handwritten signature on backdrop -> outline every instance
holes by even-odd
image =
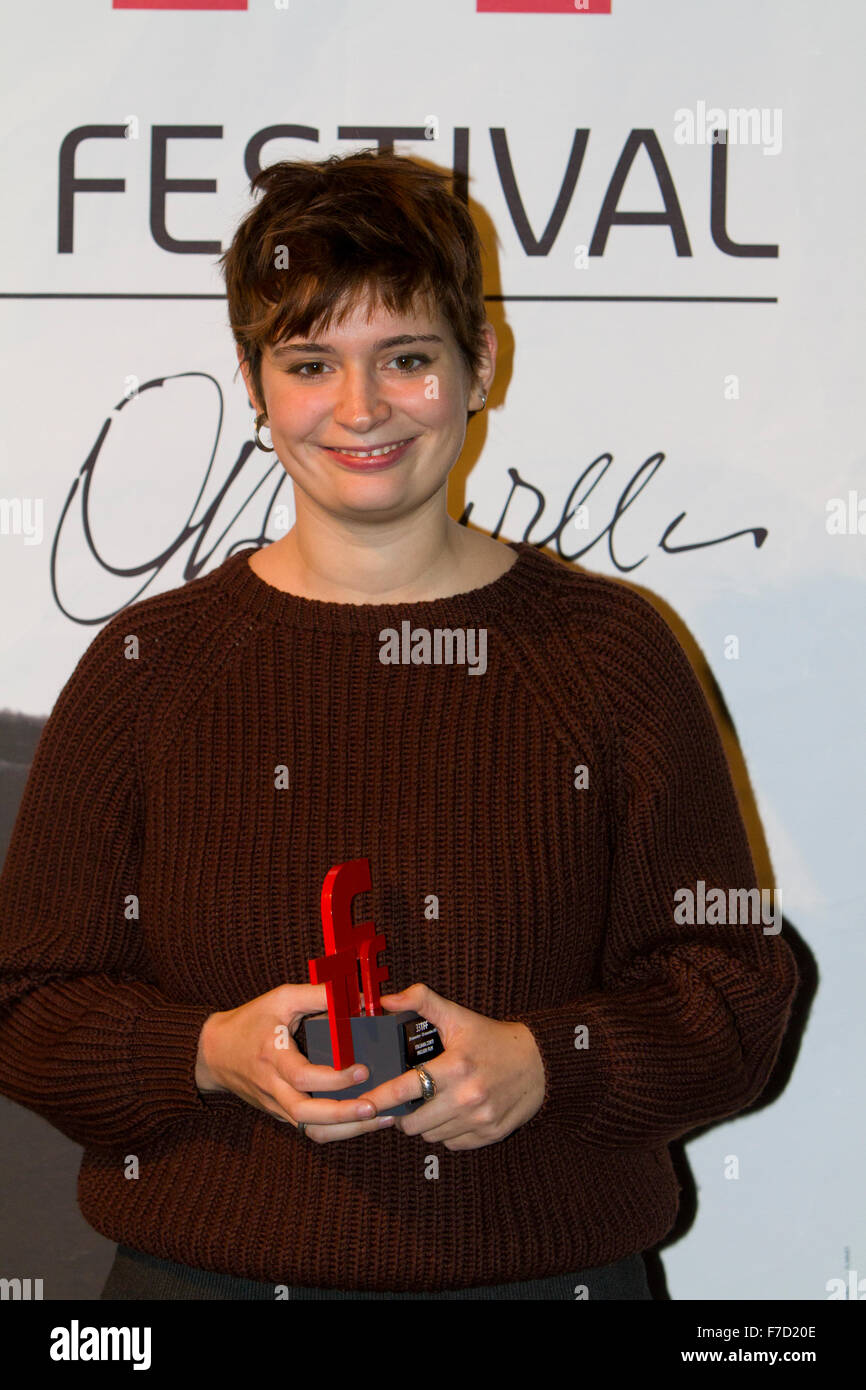
[[[197,519],[193,520],[208,487],[223,427],[223,394],[217,379],[205,372],[185,372],[150,380],[122,399],[105,420],[64,501],[51,548],[51,584],[55,600],[64,615],[81,624],[101,624],[136,600],[178,551],[190,546],[182,578],[187,581],[196,577],[207,565],[258,491],[271,481],[273,486],[257,533],[232,542],[232,547],[266,544],[268,522],[281,490],[291,489],[291,481],[277,458],[240,501],[228,502],[228,494],[255,449],[252,439],[244,443],[223,483]],[[201,485],[186,517],[161,551],[132,565],[116,566],[100,554],[93,535],[92,490],[103,448],[119,413],[148,392],[162,387],[169,381],[195,377],[211,383],[216,393],[217,407],[213,441]],[[586,465],[576,478],[562,505],[556,525],[549,531],[548,501],[544,491],[513,467],[506,469],[510,487],[492,534],[497,539],[512,506],[535,505],[520,539],[540,547],[551,546],[565,560],[580,560],[604,540],[612,564],[622,573],[632,572],[646,562],[648,554],[626,559],[617,547],[616,528],[622,517],[634,507],[661,467],[666,454],[655,451],[632,472],[603,525],[580,531],[580,509],[614,463],[613,454],[603,452]],[[71,613],[64,603],[58,588],[57,559],[62,537],[64,546],[84,544],[103,572],[124,580],[147,576],[135,594],[124,593],[123,601],[112,612],[85,617]],[[715,537],[687,540],[679,529],[688,516],[684,509],[671,519],[654,545],[669,556],[728,543],[750,535],[757,549],[766,540],[767,528],[756,526]],[[474,504],[469,501],[459,521],[466,525]],[[73,507],[77,497],[80,507],[80,521]],[[679,544],[670,539],[678,531]]]

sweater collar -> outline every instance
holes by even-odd
[[[268,583],[250,568],[248,560],[261,546],[247,546],[231,555],[214,573],[231,599],[246,608],[250,615],[290,626],[344,632],[399,628],[401,621],[409,620],[416,628],[471,626],[514,607],[515,603],[538,588],[537,566],[546,564],[543,555],[529,542],[506,542],[517,554],[517,559],[505,573],[481,587],[445,597],[411,602],[354,604],[312,599],[285,592]]]

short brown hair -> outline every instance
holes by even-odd
[[[466,204],[448,187],[449,174],[387,151],[367,149],[318,161],[278,162],[260,171],[251,181],[250,191],[264,189],[264,196],[240,222],[230,246],[218,261],[226,281],[230,326],[247,362],[256,398],[263,404],[261,366],[263,346],[341,321],[358,301],[380,302],[392,313],[410,313],[419,300],[449,323],[473,382],[478,373],[485,344],[482,329],[485,320],[479,236]],[[290,273],[279,266],[279,259],[287,260]]]

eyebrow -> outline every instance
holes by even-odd
[[[443,343],[443,339],[439,335],[433,334],[425,335],[401,335],[382,339],[373,344],[373,351],[377,352],[384,349],[396,346],[406,346],[415,343]],[[276,358],[291,354],[315,352],[321,354],[334,354],[335,348],[311,342],[306,342],[301,344],[291,345],[285,345],[271,349],[272,356]]]

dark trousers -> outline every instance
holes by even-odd
[[[610,1265],[524,1282],[427,1293],[374,1292],[296,1287],[288,1287],[288,1301],[363,1300],[519,1300],[538,1301],[587,1299],[591,1300],[651,1300],[642,1254],[634,1254]],[[104,1300],[243,1300],[278,1301],[275,1285],[214,1273],[163,1260],[119,1244],[116,1256],[100,1298]]]

